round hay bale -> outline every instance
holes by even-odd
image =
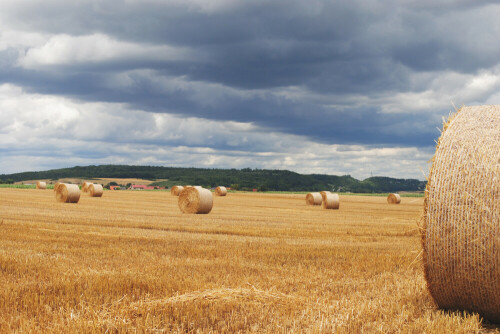
[[[80,190],[77,184],[70,184],[60,183],[56,189],[56,197],[57,201],[65,203],[78,203],[78,202],[80,198]]]
[[[322,201],[326,201],[325,200],[327,194],[331,194],[331,192],[329,191],[322,191],[320,192],[322,199]]]
[[[89,191],[89,186],[93,183],[86,181],[84,183],[83,181],[81,188],[82,192],[86,193],[87,192]]]
[[[401,202],[401,198],[399,194],[395,193],[390,193],[387,198],[387,202],[390,204],[399,204]]]
[[[186,188],[180,193],[178,203],[180,209],[183,213],[200,214],[208,214],[212,210],[213,204],[213,199],[212,192],[207,189],[195,187],[189,187],[191,188]]]
[[[219,187],[216,187],[215,191],[215,195],[220,196],[225,196],[227,195],[227,191],[226,187],[222,186],[217,186]]]
[[[170,191],[171,193],[171,195],[175,196],[179,196],[179,195],[182,191],[185,188],[182,186],[173,186]]]
[[[54,190],[53,188],[54,192],[55,192],[57,188],[61,183],[60,182],[56,182],[54,185]]]
[[[41,181],[37,181],[36,188],[37,189],[45,190],[47,186],[46,183],[46,182]]]
[[[91,197],[102,197],[103,193],[103,186],[100,184],[93,184],[93,183],[88,186],[88,192]]]
[[[306,204],[311,205],[321,205],[322,203],[322,197],[320,193],[318,192],[314,192],[312,193],[308,193],[306,196]]]
[[[424,270],[428,289],[439,308],[477,312],[485,318],[494,322],[500,322],[500,106],[476,106],[474,107],[463,107],[443,124],[443,132],[438,142],[429,176],[424,203],[422,238]]]
[[[340,202],[338,194],[327,193],[327,195],[326,193],[323,201],[322,201],[324,210],[325,209],[339,209]]]

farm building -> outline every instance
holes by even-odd
[[[165,187],[155,186],[137,185],[131,185],[129,189],[130,190],[150,190],[161,189],[165,189]]]

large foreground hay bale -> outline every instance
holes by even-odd
[[[36,189],[40,189],[45,190],[47,186],[46,183],[46,182],[41,181],[37,181],[36,188]]]
[[[306,204],[311,205],[321,205],[322,203],[322,197],[320,193],[318,192],[314,192],[312,193],[308,193],[306,196]]]
[[[215,195],[220,196],[225,196],[227,195],[227,191],[226,187],[222,186],[218,186],[215,190]]]
[[[175,196],[179,196],[179,195],[182,191],[185,188],[182,186],[173,186],[171,189],[171,195]]]
[[[340,202],[338,194],[327,193],[324,198],[322,202],[323,204],[323,208],[326,209],[339,209]]]
[[[84,183],[83,181],[81,188],[82,192],[87,193],[89,190],[89,186],[94,183],[92,183],[87,181],[85,181]]]
[[[401,198],[399,194],[394,193],[390,193],[387,198],[387,202],[390,204],[399,204],[401,202]]]
[[[424,211],[422,237],[424,269],[428,288],[437,305],[442,308],[473,311],[494,322],[500,322],[500,106],[477,106],[475,107],[463,107],[444,124],[442,134],[438,142],[429,176],[424,204]]]
[[[213,202],[213,198],[212,193],[210,190],[199,187],[190,187],[186,188],[180,193],[178,203],[180,209],[183,213],[200,214],[208,214],[212,210]]]
[[[68,203],[78,203],[78,202],[80,198],[80,190],[78,186],[79,185],[60,183],[56,189],[56,198],[59,202]]]
[[[88,186],[88,192],[91,197],[102,197],[103,193],[103,186],[100,184],[93,184],[93,183]]]

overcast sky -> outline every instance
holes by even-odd
[[[374,175],[423,179],[439,133],[437,129],[455,105],[497,104],[500,97],[500,6],[493,1],[369,0],[356,1],[236,0],[1,0],[0,5],[0,174],[93,164],[136,164],[174,166],[290,169],[302,173],[350,174],[361,179]]]

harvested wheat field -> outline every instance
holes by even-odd
[[[498,328],[482,323],[478,315],[438,310],[426,289],[421,260],[421,247],[417,222],[423,213],[423,198],[402,198],[401,205],[389,206],[385,197],[341,196],[341,210],[328,210],[304,204],[304,195],[234,193],[225,198],[214,196],[213,210],[207,215],[183,215],[178,208],[178,199],[167,192],[108,192],[101,198],[82,196],[78,203],[69,205],[55,201],[53,192],[1,188],[0,197],[0,332],[185,332],[332,333],[439,332],[443,333],[498,332]]]

